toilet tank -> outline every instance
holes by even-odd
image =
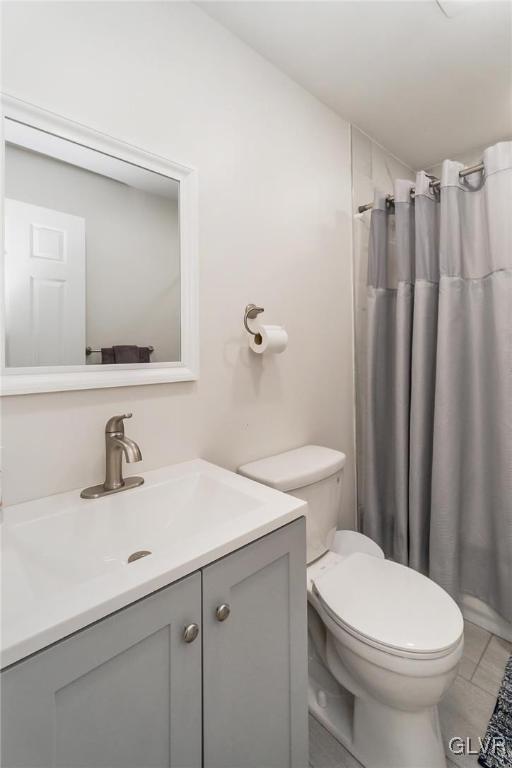
[[[246,464],[239,468],[239,473],[249,478],[304,500],[309,504],[306,513],[307,547],[307,563],[311,563],[325,553],[331,546],[340,516],[342,499],[343,473],[346,457],[343,453],[324,447],[313,445],[308,445]]]

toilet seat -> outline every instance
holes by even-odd
[[[363,553],[384,559],[385,557],[383,550],[379,545],[367,536],[359,532],[345,529],[346,530],[337,530],[332,541],[329,548],[334,552],[344,557],[357,553]]]
[[[440,587],[428,578],[408,567],[363,553],[355,553],[335,563],[331,567],[314,574],[312,578],[313,593],[336,624],[360,641],[393,655],[417,658],[436,658],[449,654],[460,642],[463,632],[462,614],[453,599]]]

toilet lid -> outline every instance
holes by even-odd
[[[411,653],[431,654],[450,649],[458,642],[463,632],[462,614],[453,599],[440,587],[431,580],[411,568],[366,554],[358,553],[349,556],[314,579],[313,584],[315,592],[331,616],[342,626],[378,645]]]

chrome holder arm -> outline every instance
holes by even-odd
[[[258,315],[264,311],[264,308],[257,306],[253,304],[248,304],[245,309],[244,318],[244,326],[248,333],[256,337],[257,333],[258,332],[251,330],[248,324],[248,319],[252,320],[256,319]]]

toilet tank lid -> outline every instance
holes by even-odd
[[[329,448],[315,445],[307,445],[289,451],[248,463],[240,467],[238,472],[249,478],[267,485],[281,491],[292,491],[317,482],[335,474],[344,467],[346,460],[345,454]]]

